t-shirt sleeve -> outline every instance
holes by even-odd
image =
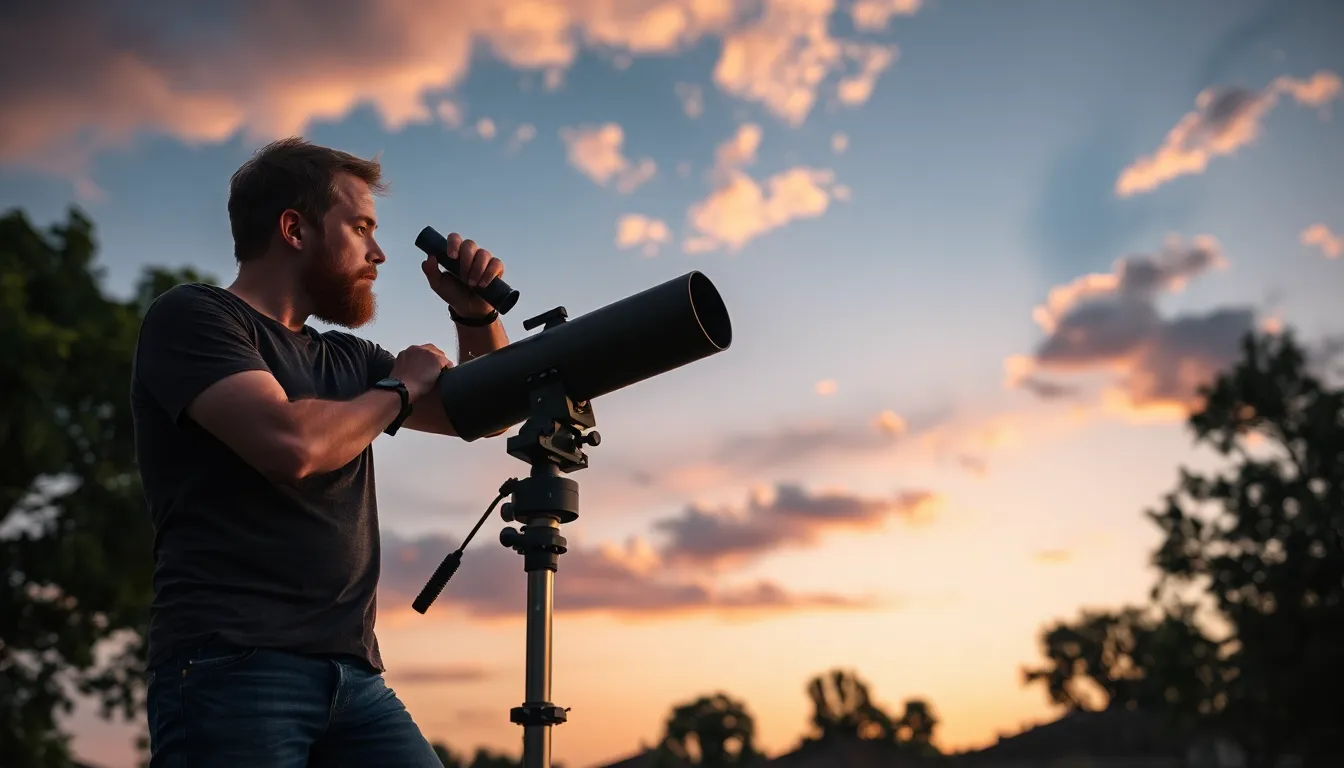
[[[368,343],[370,386],[379,380],[390,376],[396,359],[394,355],[376,343]]]
[[[240,318],[218,299],[199,289],[188,286],[178,286],[162,294],[148,310],[141,326],[136,355],[136,374],[142,385],[165,410],[174,423],[178,423],[189,404],[206,388],[232,374],[255,370],[270,370],[253,343]]]

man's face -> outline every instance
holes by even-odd
[[[321,238],[315,250],[309,254],[303,269],[303,286],[313,304],[312,315],[334,325],[353,329],[367,324],[375,316],[376,306],[373,285],[378,265],[385,261],[385,255],[374,239],[376,224],[373,197],[366,182],[348,174],[339,174],[335,181],[336,194],[334,203],[321,224]]]

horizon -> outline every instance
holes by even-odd
[[[0,209],[20,209],[43,229],[75,206],[93,220],[107,291],[125,297],[145,266],[192,266],[226,286],[236,271],[225,205],[229,175],[263,143],[291,134],[381,161],[391,191],[377,200],[381,265],[376,320],[355,332],[395,353],[411,343],[456,348],[445,305],[426,288],[413,239],[424,226],[463,234],[501,259],[522,300],[503,320],[512,341],[528,337],[521,321],[562,304],[573,318],[696,269],[712,279],[726,303],[734,332],[730,349],[596,400],[600,444],[577,479],[583,500],[555,581],[553,701],[573,711],[553,735],[554,758],[572,768],[611,763],[656,742],[670,707],[719,690],[746,702],[768,753],[790,750],[808,729],[807,679],[839,666],[856,671],[890,712],[912,697],[932,704],[942,750],[973,750],[1062,713],[1020,670],[1041,661],[1039,632],[1050,622],[1146,598],[1158,529],[1143,517],[1177,483],[1179,466],[1212,466],[1184,424],[1200,385],[1235,360],[1243,332],[1292,328],[1313,349],[1344,338],[1338,299],[1344,286],[1344,45],[1344,5],[1323,0],[1003,5],[969,0],[542,0],[509,6],[505,0],[406,5],[370,0],[331,13],[244,3],[215,10],[121,2],[16,10],[0,89],[11,117],[0,134]],[[498,517],[478,531],[456,576],[424,617],[408,606],[436,565],[471,529],[504,480],[526,472],[497,439],[470,443],[405,432],[374,441],[384,560],[377,629],[389,679],[431,742],[519,754],[521,731],[507,717],[523,696],[522,558],[497,543]],[[131,766],[134,727],[101,721],[86,701],[72,718],[77,756],[106,768]]]

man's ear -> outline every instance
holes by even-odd
[[[287,209],[280,215],[279,229],[282,240],[289,246],[301,251],[306,232],[305,221],[301,214],[292,209]]]

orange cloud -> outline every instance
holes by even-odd
[[[1079,388],[1040,376],[1044,373],[1106,372],[1113,375],[1102,398],[1103,410],[1122,413],[1141,410],[1156,418],[1180,418],[1199,401],[1197,390],[1236,360],[1243,336],[1255,327],[1254,313],[1248,308],[1230,308],[1166,319],[1159,315],[1154,303],[1160,294],[1181,291],[1189,279],[1226,264],[1218,245],[1212,238],[1200,237],[1187,245],[1178,238],[1169,239],[1160,253],[1131,255],[1117,261],[1111,273],[1086,275],[1050,291],[1045,303],[1034,310],[1033,318],[1047,335],[1031,356],[1014,356],[1005,361],[1008,387],[1026,389],[1048,399],[1075,395]]]
[[[896,16],[912,15],[918,12],[922,6],[922,0],[855,0],[851,7],[851,17],[855,28],[866,31],[881,31],[887,28],[890,19]]]
[[[1305,229],[1300,235],[1300,242],[1305,246],[1319,248],[1326,258],[1337,258],[1344,254],[1344,237],[1334,233],[1326,224],[1316,223]]]
[[[842,132],[837,132],[833,134],[831,141],[831,148],[836,154],[840,154],[846,151],[849,143],[848,136]]]
[[[560,134],[567,147],[568,160],[573,166],[600,186],[615,178],[617,191],[624,193],[630,192],[653,177],[656,172],[656,163],[650,158],[644,158],[635,164],[622,154],[624,135],[623,129],[616,123],[607,123],[600,126],[584,126],[577,128],[562,128]]]
[[[617,223],[616,247],[626,249],[641,246],[644,257],[652,257],[657,255],[660,245],[668,241],[670,237],[670,230],[664,221],[634,213],[621,216]]]
[[[1123,197],[1150,191],[1180,176],[1202,173],[1214,156],[1231,154],[1259,137],[1261,120],[1276,106],[1280,95],[1286,94],[1306,106],[1322,107],[1340,94],[1341,86],[1339,75],[1322,70],[1306,80],[1284,77],[1277,78],[1261,92],[1238,87],[1208,88],[1196,97],[1196,109],[1182,117],[1170,131],[1156,153],[1141,157],[1123,170],[1115,185],[1116,193]]]
[[[817,382],[815,386],[816,393],[821,396],[829,396],[835,394],[838,390],[838,385],[836,381],[832,379],[826,379]]]
[[[724,36],[722,52],[713,72],[713,80],[723,91],[743,99],[760,103],[782,120],[793,125],[802,124],[813,109],[820,87],[834,75],[841,74],[836,93],[842,103],[855,106],[866,101],[878,76],[895,58],[895,47],[840,40],[830,34],[830,20],[835,8],[835,0],[764,0],[763,12],[754,20]],[[847,76],[842,74],[851,69],[857,70]]]
[[[695,253],[725,248],[736,252],[753,239],[797,219],[819,217],[828,209],[835,192],[834,175],[831,171],[804,167],[798,167],[770,176],[763,186],[739,170],[728,172],[728,179],[705,199],[692,205],[688,212],[689,224],[698,233],[685,241],[685,251]]]
[[[240,134],[252,143],[303,132],[316,120],[339,120],[360,106],[372,106],[388,130],[434,118],[433,95],[449,93],[464,81],[476,50],[486,50],[509,67],[541,74],[546,90],[556,90],[585,45],[603,52],[616,67],[635,57],[676,54],[716,35],[723,42],[712,80],[729,95],[760,103],[795,125],[807,118],[822,88],[833,84],[839,101],[850,106],[866,100],[878,75],[895,59],[893,48],[836,38],[829,29],[835,0],[765,0],[765,10],[746,0],[371,0],[334,12],[317,0],[282,3],[233,3],[206,15],[190,2],[157,6],[151,15],[129,0],[75,0],[57,5],[37,5],[8,19],[0,34],[4,70],[25,73],[0,83],[0,95],[13,118],[0,127],[0,161],[71,175],[80,174],[93,152],[127,145],[141,133],[162,133],[186,142],[220,142]],[[855,11],[859,26],[870,29],[893,14],[914,10],[909,0],[863,0]]]

